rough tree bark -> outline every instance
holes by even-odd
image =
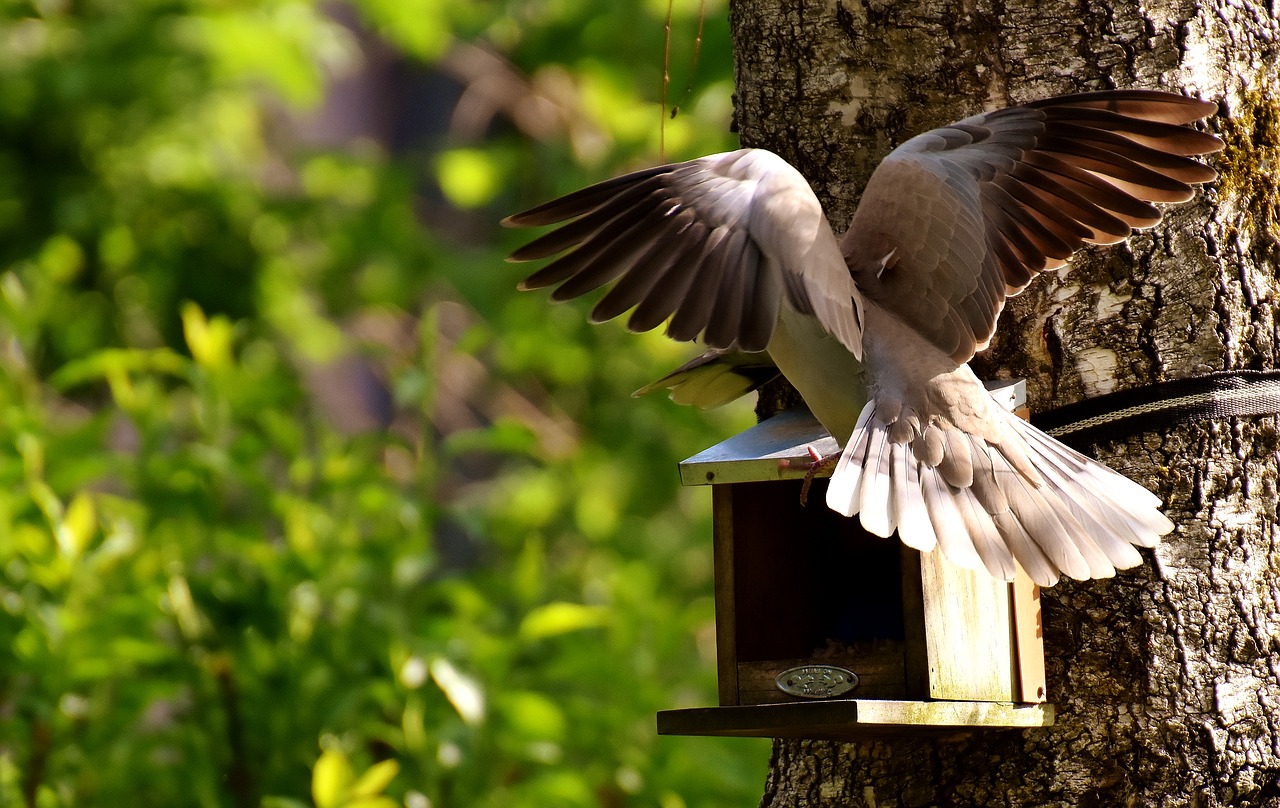
[[[1043,410],[1101,393],[1218,370],[1277,367],[1277,151],[1280,145],[1280,38],[1276,0],[899,0],[734,0],[731,11],[737,57],[737,124],[744,144],[775,149],[809,177],[838,231],[847,223],[870,170],[890,148],[916,132],[991,107],[1052,94],[1111,87],[1159,87],[1220,101],[1222,110],[1214,125],[1229,147],[1212,161],[1222,176],[1192,204],[1168,210],[1165,224],[1115,248],[1090,250],[1010,303],[996,344],[977,362],[980,376],[1028,378],[1032,408]],[[1096,456],[1158,492],[1179,529],[1139,567],[1108,581],[1061,584],[1043,594],[1050,699],[1059,707],[1057,726],[1046,730],[980,733],[959,741],[777,742],[762,805],[876,808],[945,805],[1058,806],[1280,806],[1280,555],[1276,525],[1277,449],[1276,418],[1202,421],[1096,448]]]

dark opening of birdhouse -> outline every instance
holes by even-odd
[[[734,703],[784,701],[788,695],[774,686],[773,676],[778,666],[818,659],[837,661],[853,656],[864,658],[902,656],[906,640],[900,544],[864,533],[856,521],[844,518],[821,505],[826,481],[816,481],[812,491],[812,506],[798,508],[801,486],[799,481],[734,483],[729,490],[716,492],[717,499],[727,498],[733,525],[752,527],[734,532],[732,579],[728,582],[737,593],[752,594],[735,602],[733,638],[738,660],[739,695]],[[901,664],[897,665],[899,682],[884,682],[865,668],[858,675],[862,694],[874,689],[880,695],[906,697]]]

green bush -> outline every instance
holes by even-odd
[[[312,2],[40,0],[7,4],[0,18],[0,805],[522,806],[729,805],[756,800],[767,743],[654,737],[653,711],[714,700],[709,502],[705,491],[678,490],[674,461],[750,423],[749,407],[705,415],[628,393],[686,358],[688,348],[585,323],[583,308],[549,307],[542,296],[513,292],[521,271],[500,262],[519,237],[497,230],[500,215],[636,164],[657,160],[665,3],[361,1],[331,16]],[[482,138],[434,137],[394,152],[366,139],[321,146],[299,135],[331,80],[358,72],[375,37],[423,74],[460,43],[487,42],[536,86],[578,105],[569,125],[535,136],[500,115]],[[691,68],[699,4],[682,1],[673,11],[672,100],[682,106],[665,131],[669,156],[726,148],[729,63],[723,3],[710,2],[698,67]]]

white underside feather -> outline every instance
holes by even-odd
[[[853,432],[846,444],[828,485],[826,501],[829,508],[848,517],[854,516],[858,512],[859,492],[862,475],[862,463],[866,451],[868,436],[867,424],[875,410],[875,402],[873,398],[867,402],[860,414]]]
[[[929,518],[935,534],[938,546],[949,561],[963,568],[978,569],[984,565],[975,548],[967,526],[960,512],[950,487],[935,468],[922,467],[920,471],[922,492]]]
[[[897,443],[894,447],[894,461],[895,465],[894,488],[899,536],[905,545],[924,552],[932,551],[937,545],[937,538],[930,521],[921,486],[919,468],[908,446]]]
[[[869,533],[886,538],[891,536],[896,525],[892,517],[890,503],[891,483],[890,446],[887,426],[874,414],[868,426],[869,436],[859,495],[859,509],[863,526]]]

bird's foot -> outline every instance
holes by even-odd
[[[780,465],[784,468],[797,468],[803,466],[808,466],[803,481],[800,496],[800,502],[802,506],[806,505],[810,488],[816,475],[821,472],[831,470],[839,460],[840,452],[838,451],[829,455],[822,455],[813,445],[807,445],[806,450],[810,459],[807,464],[802,461],[794,462],[788,459],[781,460]]]

